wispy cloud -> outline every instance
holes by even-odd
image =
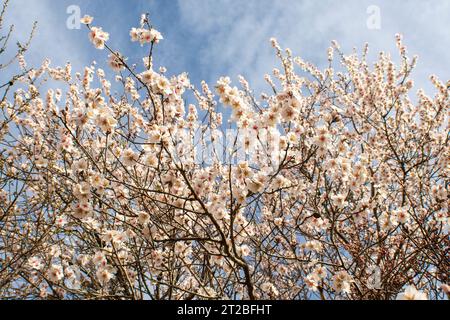
[[[14,34],[14,40],[24,41],[28,36],[34,21],[38,21],[38,27],[30,49],[26,57],[29,63],[33,65],[38,65],[47,57],[51,58],[54,65],[61,65],[65,63],[70,59],[74,65],[80,65],[87,60],[89,54],[84,44],[80,41],[80,34],[79,30],[69,30],[66,26],[67,15],[66,10],[72,1],[56,1],[42,0],[38,1],[22,0],[12,0],[5,21],[6,25],[14,24],[16,31]]]
[[[241,73],[247,76],[256,87],[260,88],[264,87],[262,75],[270,71],[275,64],[274,54],[267,41],[272,35],[278,38],[282,46],[291,48],[296,54],[318,64],[326,62],[325,52],[331,40],[336,39],[348,53],[354,46],[361,48],[365,42],[369,42],[372,52],[385,51],[396,53],[394,35],[399,32],[404,34],[406,43],[411,54],[418,54],[420,58],[415,77],[423,86],[428,87],[427,78],[430,73],[435,73],[443,79],[449,79],[450,53],[448,49],[450,45],[450,2],[443,0],[424,1],[422,0],[372,1],[350,0],[337,2],[329,0],[316,1],[258,0],[242,1],[226,0],[211,1],[205,0],[178,0],[183,24],[192,29],[196,36],[205,40],[199,52],[205,70],[212,76],[222,73],[236,74]],[[381,15],[381,30],[367,29],[367,8],[371,5],[379,6]]]
[[[410,54],[419,54],[419,65],[414,75],[418,86],[429,88],[428,75],[434,73],[444,80],[450,79],[450,26],[450,0],[348,0],[344,1],[320,0],[271,0],[197,0],[159,1],[137,0],[132,2],[103,0],[12,0],[6,23],[15,23],[18,39],[25,39],[35,19],[39,21],[39,27],[27,58],[30,64],[36,66],[46,57],[50,57],[55,65],[62,65],[69,59],[77,70],[94,60],[104,63],[106,54],[92,48],[87,38],[86,30],[70,30],[66,28],[66,8],[72,4],[80,6],[82,14],[87,13],[95,17],[95,23],[111,33],[111,46],[120,50],[129,57],[131,61],[139,63],[144,51],[137,45],[129,42],[128,29],[137,25],[141,12],[150,12],[156,27],[163,32],[165,39],[155,51],[157,64],[168,66],[170,73],[188,71],[196,84],[203,78],[212,84],[219,76],[244,74],[256,90],[267,90],[263,80],[264,73],[269,73],[278,64],[268,40],[272,36],[277,37],[283,47],[288,47],[305,59],[320,65],[326,62],[326,49],[334,38],[338,40],[347,53],[355,46],[361,48],[366,41],[370,43],[372,58],[380,50],[396,53],[394,37],[396,32],[404,33]],[[377,5],[381,11],[381,30],[369,30],[366,25],[368,17],[367,7]]]

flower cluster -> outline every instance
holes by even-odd
[[[49,61],[20,78],[21,86],[1,102],[0,155],[0,249],[0,286],[0,296],[28,298],[87,299],[372,299],[442,299],[449,294],[448,260],[450,148],[449,123],[450,87],[434,76],[430,79],[437,91],[432,97],[419,89],[416,99],[410,96],[413,84],[409,78],[417,60],[408,58],[400,36],[396,38],[402,62],[397,66],[387,54],[381,54],[372,66],[364,54],[344,55],[335,41],[327,52],[328,66],[324,71],[282,49],[275,39],[270,40],[283,67],[264,77],[272,93],[256,98],[243,76],[235,86],[229,77],[219,78],[213,91],[204,81],[197,89],[186,73],[170,75],[164,67],[153,69],[154,45],[163,38],[143,15],[140,27],[131,29],[131,40],[150,47],[143,63],[130,64],[125,57],[105,44],[110,36],[99,27],[90,27],[93,17],[83,17],[94,47],[107,51],[104,58],[113,75],[94,64],[73,75],[70,65],[53,68]],[[52,80],[65,84],[59,90],[39,86]]]
[[[103,28],[97,27],[93,27],[90,29],[89,38],[90,40],[94,45],[97,49],[103,49],[105,48],[105,44],[109,39],[109,33],[106,32],[101,29]]]
[[[411,285],[413,286],[407,286],[404,292],[399,293],[396,298],[398,300],[428,300],[427,295],[427,294],[416,289],[415,286]]]
[[[152,28],[153,29],[136,28],[132,28],[130,31],[130,36],[132,41],[134,42],[138,41],[142,45],[150,43],[159,43],[162,39],[163,41],[163,37],[160,32]]]

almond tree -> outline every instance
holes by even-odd
[[[239,76],[239,87],[233,86],[229,77],[220,78],[213,91],[204,81],[197,89],[184,74],[169,76],[164,67],[154,71],[153,57],[162,36],[152,25],[147,14],[142,16],[139,27],[130,31],[131,40],[149,48],[147,56],[133,64],[108,44],[109,34],[93,24],[93,17],[83,17],[93,46],[106,52],[110,70],[105,71],[93,65],[74,75],[69,64],[55,69],[47,62],[19,78],[24,87],[2,101],[3,123],[8,123],[2,131],[2,185],[0,297],[36,299],[430,299],[443,299],[449,292],[448,212],[450,156],[449,139],[449,86],[432,75],[430,79],[437,91],[432,98],[420,89],[412,96],[413,83],[410,76],[418,58],[409,58],[399,34],[396,39],[401,62],[397,66],[388,54],[381,53],[374,64],[367,62],[367,45],[361,54],[345,55],[334,41],[328,51],[328,65],[323,71],[280,47],[275,39],[270,39],[281,66],[265,78],[272,93],[255,96],[246,80]],[[69,89],[42,89],[36,84],[56,80]]]
[[[0,205],[1,209],[0,216],[0,293],[9,289],[12,282],[17,276],[24,264],[25,248],[21,247],[26,239],[14,234],[20,224],[16,219],[13,214],[23,195],[27,190],[26,184],[22,183],[24,176],[17,173],[12,162],[13,158],[11,156],[14,152],[14,142],[7,138],[11,129],[10,127],[14,122],[21,111],[19,104],[24,103],[13,92],[17,82],[29,72],[24,57],[24,55],[28,48],[33,37],[36,26],[36,22],[33,26],[28,39],[25,43],[16,42],[17,49],[14,51],[8,49],[14,33],[14,25],[5,26],[4,22],[9,4],[9,0],[4,0],[0,12],[0,72],[2,76],[0,83],[0,104],[1,108],[0,117],[0,139],[2,148],[0,154],[0,184],[2,188],[0,192]],[[17,108],[14,110],[4,108],[9,105],[9,98],[15,99]],[[17,62],[19,66],[19,71],[16,67]]]

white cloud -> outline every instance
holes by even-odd
[[[371,1],[351,0],[335,2],[330,0],[314,1],[303,1],[279,0],[275,1],[257,0],[244,1],[230,0],[179,0],[179,6],[183,24],[186,24],[197,37],[201,37],[205,42],[200,52],[203,68],[213,77],[225,72],[234,76],[241,73],[248,77],[255,88],[264,88],[263,74],[271,71],[276,64],[276,60],[267,40],[272,36],[276,36],[282,46],[291,48],[295,54],[318,64],[326,62],[326,49],[332,40],[336,38],[346,52],[350,52],[354,46],[360,48],[368,41],[373,55],[382,50],[396,54],[394,35],[399,32],[403,34],[410,54],[418,54],[420,59],[415,74],[417,85],[430,88],[427,78],[433,72],[444,80],[449,78],[450,53],[448,49],[450,45],[450,2],[445,0],[381,1]],[[371,5],[379,6],[381,15],[381,30],[371,30],[367,29],[367,8]],[[216,80],[210,77],[209,81]]]
[[[10,50],[12,50],[15,41],[19,41],[24,42],[28,37],[33,25],[34,21],[38,21],[38,27],[36,33],[29,50],[25,56],[30,66],[38,66],[47,57],[51,58],[53,66],[62,65],[69,61],[75,66],[80,66],[88,60],[88,52],[84,43],[78,42],[80,30],[69,30],[66,26],[67,16],[65,3],[45,0],[36,1],[24,0],[11,0],[6,16],[5,23],[6,27],[14,23],[15,29],[14,36]]]
[[[157,61],[166,65],[176,67],[177,72],[188,71],[196,78],[203,77],[211,84],[220,76],[242,74],[248,78],[254,88],[268,90],[263,81],[263,73],[269,73],[278,63],[268,41],[271,36],[276,36],[283,47],[290,47],[295,54],[317,64],[326,63],[326,49],[333,39],[339,40],[345,52],[350,52],[353,46],[362,47],[365,42],[369,42],[373,56],[380,50],[396,53],[394,35],[398,32],[403,33],[410,53],[420,55],[419,64],[415,73],[416,85],[430,88],[427,78],[433,72],[444,80],[449,79],[450,48],[450,0],[348,0],[344,1],[314,0],[295,1],[291,0],[178,0],[180,21],[172,21],[177,15],[172,4],[159,3],[152,15],[164,14],[164,26],[156,26],[168,31]],[[66,7],[73,3],[79,4],[83,13],[102,16],[95,20],[112,33],[111,44],[116,48],[127,44],[128,31],[119,30],[127,21],[123,16],[123,8],[128,7],[136,22],[139,11],[145,11],[153,5],[141,0],[134,5],[122,3],[111,7],[107,12],[99,11],[103,6],[101,1],[59,0],[12,0],[5,24],[15,23],[18,39],[25,40],[34,20],[39,20],[39,28],[27,57],[30,65],[38,66],[45,57],[51,57],[54,65],[61,65],[70,59],[76,71],[96,58],[105,60],[101,53],[93,50],[87,39],[86,30],[67,30],[65,23],[67,18]],[[366,11],[370,5],[380,6],[381,14],[381,30],[369,30],[366,25],[369,16]],[[126,52],[130,58],[142,53],[136,48],[127,45]],[[113,24],[118,19],[124,19],[122,23]]]

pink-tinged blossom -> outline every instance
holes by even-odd
[[[427,294],[421,291],[417,290],[415,286],[411,285],[406,287],[404,291],[398,294],[396,298],[398,300],[428,300]]]
[[[89,36],[90,41],[92,42],[97,49],[101,49],[101,50],[105,48],[105,44],[109,39],[109,33],[106,32],[101,29],[103,28],[97,27],[92,27]]]
[[[51,282],[57,282],[63,279],[64,275],[63,269],[62,266],[58,265],[52,265],[48,270],[47,272],[47,276]]]
[[[415,86],[410,77],[418,58],[409,58],[401,37],[396,38],[400,60],[381,52],[373,62],[366,59],[367,52],[346,54],[335,41],[324,55],[325,69],[317,67],[270,39],[279,66],[263,77],[268,89],[266,93],[253,92],[251,83],[242,76],[219,78],[214,87],[204,81],[192,84],[186,72],[174,74],[160,63],[160,50],[153,50],[163,36],[152,26],[149,15],[141,16],[139,27],[130,30],[131,40],[147,46],[143,56],[126,59],[109,42],[109,34],[91,24],[93,19],[86,15],[82,20],[89,31],[89,39],[100,52],[99,61],[74,72],[70,63],[57,68],[48,59],[31,71],[24,52],[19,52],[15,62],[23,74],[0,90],[4,99],[0,103],[1,176],[0,205],[0,264],[12,272],[0,272],[0,296],[20,298],[140,299],[150,297],[181,299],[340,299],[442,299],[449,294],[447,265],[449,221],[448,208],[450,161],[448,142],[450,85],[433,74],[429,80],[435,90],[430,94]]]

